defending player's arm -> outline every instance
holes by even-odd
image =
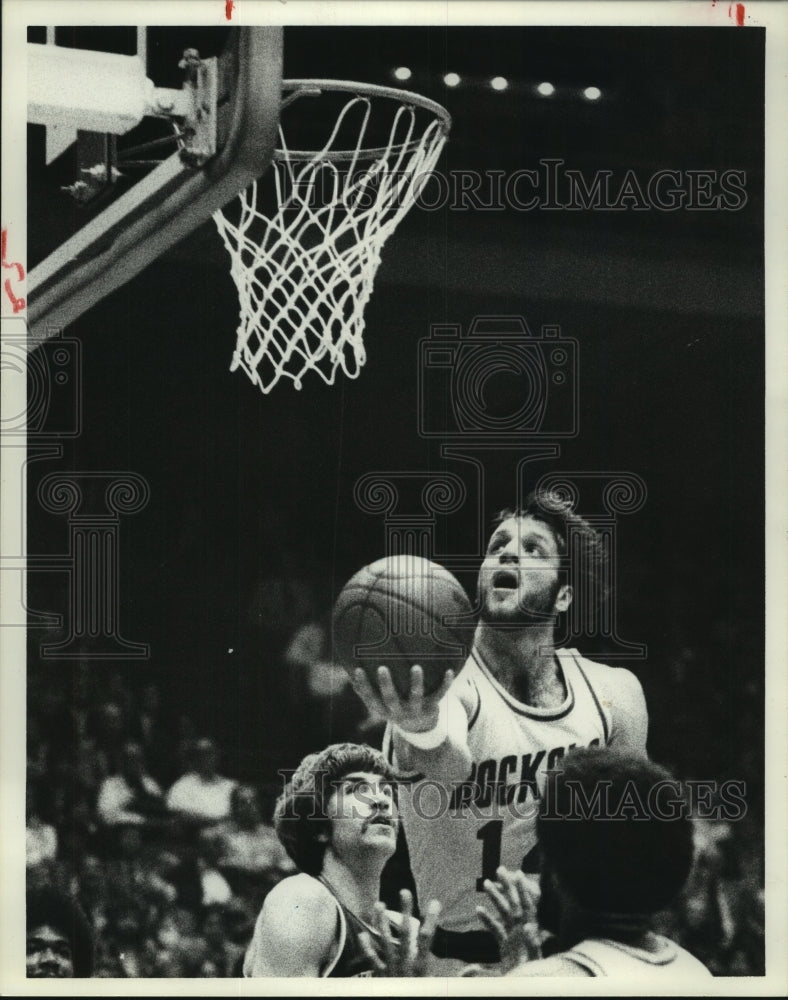
[[[319,977],[330,959],[335,945],[338,923],[337,906],[329,892],[318,881],[301,876],[294,876],[279,883],[267,896],[256,923],[252,940],[245,956],[243,971],[244,977]]]
[[[416,665],[411,668],[410,689],[407,697],[401,697],[394,685],[388,667],[380,666],[377,677],[378,689],[374,689],[363,670],[355,670],[352,680],[354,689],[364,702],[368,709],[386,717],[389,722],[397,768],[448,783],[465,780],[471,769],[471,756],[468,744],[468,720],[474,711],[473,693],[462,685],[453,687],[454,673],[448,670],[439,689],[431,695],[425,695],[422,668]]]

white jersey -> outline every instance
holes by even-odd
[[[538,872],[535,823],[546,772],[571,748],[608,744],[611,728],[610,708],[596,690],[601,672],[611,672],[611,668],[584,659],[574,650],[557,650],[566,686],[566,699],[562,705],[548,709],[531,707],[517,701],[501,686],[474,651],[454,683],[454,689],[469,685],[474,708],[468,722],[468,741],[473,765],[468,780],[449,788],[421,778],[399,789],[398,806],[405,830],[412,870],[421,906],[435,897],[442,905],[436,952],[470,961],[495,961],[497,953],[490,955],[491,935],[484,931],[474,908],[484,902],[483,879],[494,879],[499,864],[515,870]],[[383,751],[393,756],[388,728]]]
[[[638,976],[648,976],[650,984],[666,978],[683,981],[701,978],[711,978],[711,973],[699,960],[669,939],[655,935],[656,951],[648,951],[608,939],[587,939],[565,952],[560,953],[561,959],[569,959],[582,967],[593,976],[605,976],[631,979]]]

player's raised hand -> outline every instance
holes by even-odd
[[[377,671],[377,691],[373,686],[363,669],[359,668],[354,671],[351,678],[352,686],[370,712],[376,712],[405,731],[415,732],[428,732],[437,726],[439,718],[439,704],[454,680],[454,672],[448,669],[439,688],[431,694],[425,694],[423,669],[418,665],[412,665],[410,672],[410,684],[407,696],[400,695],[394,684],[388,667],[380,666]]]
[[[361,932],[359,939],[366,956],[373,965],[375,977],[422,977],[427,975],[429,956],[441,909],[440,903],[434,899],[428,905],[421,925],[413,916],[413,898],[409,890],[401,890],[400,895],[402,921],[399,939],[394,939],[384,903],[376,903],[375,922],[382,944],[382,955],[375,948],[368,932]]]
[[[493,907],[492,913],[480,905],[476,909],[480,919],[496,938],[501,956],[501,974],[505,974],[519,965],[541,958],[541,933],[535,919],[536,907],[532,890],[522,871],[513,872],[501,866],[496,873],[499,880],[495,883],[485,879],[484,889]]]

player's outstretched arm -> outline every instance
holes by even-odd
[[[318,977],[331,957],[337,929],[337,909],[334,900],[322,884],[303,874],[284,879],[267,896],[257,920],[253,936],[244,960],[243,973],[245,977]]]
[[[471,768],[471,756],[468,744],[468,724],[469,710],[458,693],[450,689],[454,680],[453,671],[447,671],[440,687],[432,695],[425,694],[422,668],[415,664],[411,669],[408,696],[401,696],[392,680],[389,669],[384,666],[378,668],[377,677],[378,689],[374,688],[362,669],[357,669],[351,678],[354,689],[369,710],[385,717],[390,723],[397,766],[404,770],[418,772],[427,777],[447,783],[466,780]]]

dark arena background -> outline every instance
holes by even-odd
[[[382,731],[331,666],[327,621],[335,596],[354,571],[385,554],[389,540],[410,525],[471,592],[491,518],[549,474],[576,486],[579,511],[600,520],[614,539],[615,575],[607,626],[582,621],[566,638],[587,656],[634,670],[644,687],[650,716],[649,753],[685,780],[744,783],[747,812],[743,819],[698,822],[699,863],[684,896],[664,918],[664,928],[719,975],[763,975],[764,574],[763,30],[717,28],[287,27],[283,76],[351,79],[413,89],[445,105],[454,123],[434,181],[386,245],[366,317],[367,363],[355,381],[340,376],[332,387],[307,374],[300,392],[286,381],[264,396],[239,372],[229,374],[239,307],[226,253],[210,222],[65,330],[80,349],[81,434],[62,441],[62,455],[29,461],[27,550],[31,557],[68,554],[79,524],[40,500],[46,476],[94,473],[85,503],[101,508],[100,476],[132,474],[147,484],[147,502],[116,520],[118,621],[110,646],[70,633],[71,579],[65,565],[28,574],[28,826],[54,828],[57,846],[34,856],[27,880],[53,879],[77,892],[100,930],[99,972],[108,976],[234,976],[263,894],[286,869],[278,849],[252,882],[223,877],[231,894],[210,888],[217,863],[206,844],[152,829],[144,837],[110,837],[97,810],[99,792],[127,737],[143,741],[148,771],[165,791],[190,766],[195,738],[212,737],[220,749],[221,774],[255,786],[266,822],[281,782],[277,774],[333,740],[380,740]],[[434,363],[424,345],[439,327],[459,327],[467,337],[480,316],[509,334],[513,317],[523,317],[536,345],[550,326],[572,347],[565,374],[578,393],[551,397],[542,422],[478,440],[464,431],[450,362]],[[29,267],[48,252],[46,218],[67,218],[75,206],[39,177],[44,128],[29,126]],[[497,422],[519,411],[524,388],[517,375],[493,371],[482,389],[484,410]],[[184,45],[185,29],[157,29],[149,50],[162,78]],[[568,171],[607,185],[597,204],[571,203]],[[224,30],[199,28],[186,42],[208,55],[222,47]],[[375,506],[362,477],[392,483],[392,507]],[[408,877],[404,850],[386,875],[389,898]],[[443,483],[449,499],[425,503],[428,484]],[[611,505],[606,488],[619,480],[632,492]],[[392,75],[399,66],[412,71],[405,83]]]

